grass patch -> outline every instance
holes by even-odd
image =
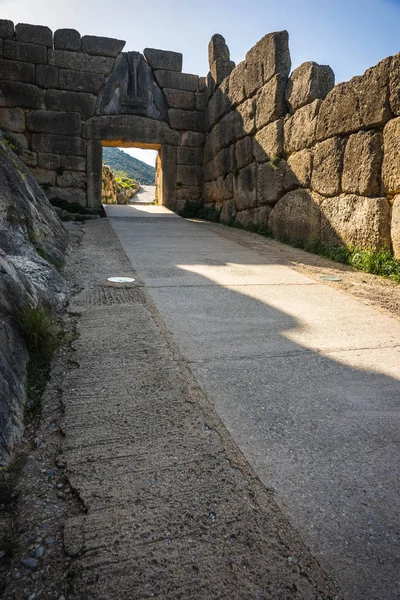
[[[48,379],[52,359],[55,352],[63,343],[63,338],[62,333],[50,311],[40,304],[33,307],[29,305],[25,305],[19,316],[19,324],[22,330],[29,354],[29,360],[27,370],[27,378],[26,383],[27,393],[26,416],[33,418],[40,415],[41,407],[41,397]]]
[[[36,247],[36,250],[39,255],[42,258],[54,266],[56,270],[60,273],[62,273],[63,268],[63,264],[59,261],[50,256],[43,248],[40,248]]]

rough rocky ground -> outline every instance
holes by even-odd
[[[0,561],[0,591],[5,599],[42,598],[217,598],[340,598],[333,582],[328,579],[276,505],[271,491],[264,489],[238,451],[221,422],[197,386],[140,281],[134,273],[106,219],[83,225],[80,247],[76,242],[65,272],[74,293],[65,325],[69,333],[76,327],[80,337],[59,353],[45,397],[42,422],[37,432],[28,429],[18,452],[27,459],[15,493],[19,497],[0,511],[0,527],[12,527],[10,546]],[[343,281],[332,284],[383,310],[399,315],[400,286],[279,244],[283,259],[312,277],[339,273]],[[208,225],[263,253],[275,242],[244,232]],[[111,275],[131,275],[137,279],[131,288],[109,287],[104,281]]]

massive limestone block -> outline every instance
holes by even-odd
[[[59,76],[59,70],[57,67],[46,65],[36,65],[36,85],[45,89],[49,88],[56,89],[58,88]]]
[[[30,168],[29,170],[31,174],[39,184],[47,186],[51,185],[55,185],[57,176],[55,172],[46,169],[36,168]]]
[[[291,62],[288,44],[288,34],[286,30],[281,32],[271,33],[265,36],[247,53],[245,61],[246,66],[245,75],[245,90],[247,97],[251,96],[274,76],[279,73],[287,77],[290,71]]]
[[[208,103],[205,115],[205,122],[206,130],[210,131],[213,126],[226,114],[231,110],[232,106],[228,95],[223,88],[222,84],[220,87],[215,90],[215,92]]]
[[[96,102],[96,96],[88,93],[75,92],[60,90],[45,90],[45,99],[47,108],[54,111],[73,112],[77,112],[81,114],[83,121],[93,116]]]
[[[232,198],[233,198],[233,176],[234,175],[230,174],[226,177],[220,177],[215,181],[204,184],[204,201],[207,203],[213,203],[224,202]]]
[[[150,48],[146,48],[143,52],[146,59],[150,66],[154,69],[158,69],[170,71],[180,72],[182,71],[183,57],[181,53]]]
[[[201,166],[203,163],[203,152],[201,148],[195,147],[178,147],[177,152],[177,163],[184,165]]]
[[[182,146],[199,147],[204,146],[205,138],[204,133],[190,131],[182,132],[181,142]]]
[[[239,171],[239,174],[233,178],[233,185],[235,205],[238,211],[257,206],[256,168],[256,164],[250,164]]]
[[[8,60],[4,60],[0,59],[0,73],[1,79],[5,80],[14,81],[18,81],[33,84],[35,83],[35,66],[30,63]]]
[[[233,197],[223,203],[221,212],[220,216],[220,220],[224,222],[230,222],[235,217],[237,213]]]
[[[57,134],[58,135],[48,134],[41,134],[32,134],[32,149],[37,152],[82,156],[86,155],[86,142],[79,137],[68,136]]]
[[[0,22],[0,39],[6,40],[7,39],[11,39],[11,41],[14,37],[14,24],[12,21],[8,20],[1,19]]]
[[[162,88],[166,88],[182,90],[187,91],[197,91],[199,82],[199,77],[193,74],[181,73],[165,70],[156,70],[154,72],[156,79],[158,83]]]
[[[236,165],[239,169],[244,167],[253,162],[253,138],[250,136],[246,136],[237,142],[235,149],[235,155]],[[234,166],[232,163],[232,169]]]
[[[310,147],[314,144],[316,140],[317,119],[322,100],[315,100],[314,102],[299,109],[290,117],[285,120],[284,127],[284,151],[288,154]]]
[[[229,89],[228,93],[232,105],[238,105],[246,99],[245,84],[244,85],[245,77],[245,70],[246,66],[244,61],[236,66],[232,71],[229,78]]]
[[[46,153],[37,153],[37,162],[38,166],[47,169],[58,169],[61,165],[61,156],[56,154]]]
[[[221,59],[226,61],[230,61],[230,54],[229,49],[224,38],[221,34],[214,34],[211,39],[208,46],[208,56],[209,66],[211,69],[211,66],[216,60]]]
[[[400,193],[400,117],[392,120],[385,126],[383,135],[384,143],[384,156],[382,170],[382,180],[384,193],[389,196],[393,196]]]
[[[286,83],[286,77],[280,74],[278,74],[259,90],[256,96],[256,126],[258,130],[273,121],[285,116],[286,112],[286,103],[284,98]]]
[[[78,92],[88,92],[94,94],[98,94],[101,89],[104,85],[106,80],[104,75],[96,73],[90,73],[60,69],[59,72],[58,87],[63,90]]]
[[[400,196],[397,196],[394,200],[392,209],[391,230],[391,237],[394,256],[398,259],[400,259]]]
[[[288,81],[285,93],[285,97],[288,105],[292,113],[303,106],[312,102],[317,99],[324,99],[334,86],[334,74],[332,69],[326,65],[320,65],[314,62],[305,62],[293,71]]]
[[[17,41],[22,42],[26,42],[43,45],[51,49],[53,44],[52,31],[48,27],[21,23],[18,23],[15,28],[15,36]]]
[[[85,189],[86,183],[86,174],[81,172],[69,171],[63,171],[62,175],[57,175],[57,186],[62,187],[76,188],[80,188]]]
[[[81,51],[81,35],[77,30],[73,29],[68,29],[59,29],[54,32],[54,47],[55,49],[75,51]]]
[[[283,152],[283,119],[279,119],[274,121],[258,131],[257,132],[253,139],[253,152],[255,159],[259,162],[266,162],[272,157],[280,156]]]
[[[255,131],[255,118],[256,116],[254,99],[249,99],[244,102],[236,108],[236,110],[240,117],[242,124],[242,130],[240,136],[241,138],[244,135],[252,135]]]
[[[316,145],[314,149],[313,168],[311,182],[312,189],[320,194],[327,196],[334,196],[339,194],[341,190],[341,175],[343,162],[344,146],[344,141],[340,138],[332,138]]]
[[[312,241],[318,241],[320,237],[320,224],[321,216],[320,211],[321,197],[309,190],[303,189],[298,189],[288,193],[278,202],[269,215],[269,220],[268,224],[275,238],[285,241],[291,241],[297,243],[304,243]]]
[[[243,121],[243,117],[237,110],[233,110],[222,118],[221,120],[214,129],[212,133],[216,130],[216,140],[217,152],[222,148],[230,145],[234,143],[239,139],[245,136],[246,134]]]
[[[126,42],[125,41],[111,38],[86,35],[82,37],[81,43],[83,52],[90,55],[101,56],[106,56],[116,58],[120,54],[124,47]]]
[[[236,165],[235,156],[235,147],[236,146],[232,145],[227,148],[221,150],[212,161],[212,167],[213,179],[217,179],[222,176],[224,177],[233,171]]]
[[[46,64],[47,60],[47,50],[45,46],[34,44],[9,40],[3,40],[3,58],[18,61],[24,61],[36,64]]]
[[[198,186],[202,184],[203,174],[203,169],[201,166],[183,165],[178,165],[177,170],[177,181],[181,183],[186,186]]]
[[[204,132],[204,114],[196,111],[187,111],[176,109],[170,109],[168,112],[169,121],[172,128],[179,130],[183,130],[185,129],[193,131]]]
[[[223,59],[217,59],[211,66],[210,70],[211,76],[216,86],[220,85],[222,81],[226,78],[228,78],[230,74],[235,67],[235,63],[232,61],[227,62]]]
[[[284,188],[284,180],[286,169],[286,164],[282,159],[276,166],[270,162],[259,164],[257,168],[257,201],[258,205],[274,204],[283,196]]]
[[[60,134],[70,136],[80,136],[82,124],[80,114],[76,112],[41,111],[30,111],[27,116],[27,126],[29,131],[36,133],[45,133]]]
[[[180,136],[178,132],[173,130],[165,123],[161,121],[149,119],[145,117],[134,115],[106,115],[108,116],[94,117],[85,123],[84,132],[84,138],[91,140],[111,140],[114,142],[121,142],[134,140],[138,143],[151,144],[168,144],[172,146],[178,146],[180,142]]]
[[[295,189],[297,187],[309,188],[311,184],[311,180],[313,156],[313,150],[305,149],[291,155],[287,161],[287,168],[285,173],[284,184],[285,190]]]
[[[163,92],[169,108],[172,108],[184,110],[195,110],[195,93],[187,91],[164,88]]]
[[[269,215],[271,211],[271,207],[267,206],[263,206],[261,207],[244,210],[236,214],[235,223],[239,223],[245,227],[252,225],[267,225]]]
[[[321,242],[328,245],[339,246],[345,245],[355,248],[377,250],[385,247],[390,248],[390,207],[387,198],[370,198],[353,195],[341,195],[340,197],[325,199],[320,203],[321,217]]]
[[[390,106],[392,111],[396,116],[400,116],[400,53],[393,57],[391,64],[390,73]]]
[[[378,196],[380,192],[380,176],[383,158],[382,147],[382,134],[371,131],[362,131],[350,136],[347,142],[344,157],[342,180],[342,191],[351,194],[357,194],[361,196]]]
[[[384,125],[392,116],[389,103],[389,84],[390,58],[382,61],[374,67],[366,71],[363,76],[355,77],[347,83],[340,84],[333,89],[322,103],[318,120],[317,139],[322,140],[332,136],[352,133],[364,127],[374,127]]]
[[[7,81],[0,81],[0,107],[13,107],[37,109],[41,109],[45,108],[44,95],[44,90],[32,85],[19,82]]]
[[[48,64],[61,68],[73,70],[97,73],[108,75],[111,71],[114,65],[114,58],[103,56],[94,56],[86,53],[55,49],[55,50],[48,50]]]

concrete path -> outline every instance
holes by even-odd
[[[155,206],[127,214],[124,207],[106,207],[112,225],[129,259],[146,285],[156,306],[193,373],[242,451],[267,488],[273,488],[278,503],[324,568],[335,577],[349,600],[400,599],[399,571],[399,531],[400,515],[399,492],[400,322],[356,300],[297,272],[283,263],[273,243],[268,258],[224,237],[215,226],[186,221]]]
[[[140,185],[140,189],[130,202],[133,203],[138,203],[149,204],[154,202],[156,189],[156,185]]]

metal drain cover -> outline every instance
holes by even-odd
[[[326,275],[328,276],[321,276],[320,278],[321,280],[337,282],[342,280],[342,278],[337,276],[332,276]]]
[[[106,280],[113,283],[118,283],[122,284],[127,283],[131,283],[135,281],[135,279],[130,277],[111,277]]]

